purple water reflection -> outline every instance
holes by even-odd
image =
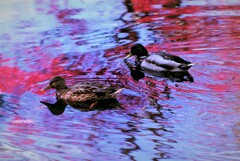
[[[227,1],[223,0],[207,1],[173,0],[169,1],[161,0],[154,1],[126,0],[117,2],[107,1],[53,1],[49,2],[40,0],[32,1],[21,2],[15,1],[2,1],[0,6],[1,10],[0,51],[0,118],[1,124],[0,145],[1,151],[0,156],[2,160],[149,160],[157,160],[165,158],[177,160],[239,160],[240,155],[239,122],[240,77],[239,66],[240,4],[237,0]],[[63,114],[56,116],[51,114],[47,107],[39,102],[43,99],[54,99],[54,91],[45,94],[39,91],[46,83],[54,75],[63,75],[70,85],[80,81],[97,78],[111,82],[113,86],[123,85],[127,88],[118,99],[124,109],[83,112],[67,106]],[[137,82],[130,76],[130,72],[122,60],[134,42],[143,43],[150,52],[158,52],[164,50],[192,61],[196,64],[189,72],[195,82],[182,82],[161,78],[152,78],[149,74]]]

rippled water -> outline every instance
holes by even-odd
[[[154,1],[128,0],[117,1],[83,0],[79,1],[71,0],[59,1],[29,0],[19,1],[13,0],[0,2],[0,21],[1,25],[0,36],[0,120],[1,124],[0,145],[0,160],[127,160],[158,160],[162,159],[183,160],[240,160],[240,123],[239,119],[240,111],[240,69],[239,65],[240,41],[240,2],[236,0],[174,0],[168,1],[158,0]],[[79,81],[100,79],[126,88],[118,98],[122,108],[101,111],[97,110],[83,112],[68,106],[62,115],[53,115],[46,106],[40,103],[41,100],[54,100],[54,91],[44,93],[39,90],[46,85],[51,77],[57,75],[63,75],[70,86]],[[122,60],[134,42],[142,43],[151,52],[158,52],[163,50],[180,56],[196,63],[188,72],[195,81],[182,81],[176,78],[156,77],[146,76],[138,81],[134,81]]]

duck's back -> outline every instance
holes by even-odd
[[[155,54],[151,55],[142,61],[141,66],[144,70],[145,69],[156,71],[160,71],[173,70],[179,66],[179,64],[171,60],[166,59],[159,54]]]
[[[113,88],[108,86],[105,87],[104,84],[86,82],[82,82],[73,86],[66,90],[58,92],[57,94],[57,98],[62,100],[67,104],[74,107],[82,107],[87,108],[93,103],[97,101],[103,100],[112,99],[111,95],[109,95],[113,93],[117,90]]]
[[[149,56],[145,59],[142,61],[141,66],[144,69],[156,71],[181,71],[182,69],[178,67],[184,66],[189,64],[191,63],[187,61],[178,56],[173,55],[163,52],[162,52],[158,54],[153,54]]]

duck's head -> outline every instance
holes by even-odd
[[[125,59],[130,57],[133,56],[137,56],[138,60],[139,59],[144,56],[148,56],[148,51],[147,50],[142,44],[138,43],[136,44],[134,44],[131,48],[131,50],[128,56],[125,57]]]
[[[43,89],[41,90],[47,90],[51,88],[58,90],[64,89],[68,88],[67,87],[66,83],[63,77],[59,76],[56,76],[54,77],[50,80],[48,85]]]

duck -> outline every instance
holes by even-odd
[[[149,55],[147,50],[142,44],[138,43],[132,46],[129,54],[124,58],[124,62],[126,62],[129,57],[135,56],[135,64],[141,68],[141,70],[146,70],[152,72],[150,71],[157,72],[166,72],[164,71],[171,72],[177,72],[186,71],[191,68],[194,64],[189,61],[185,60],[182,58],[178,56],[170,54],[165,52],[161,52],[156,54],[153,54]]]
[[[105,86],[104,84],[100,84],[91,82],[82,82],[78,84],[76,84],[72,86],[71,87],[67,86],[65,79],[61,76],[54,76],[51,80],[50,78],[49,84],[44,88],[40,91],[45,91],[52,88],[52,89],[56,89],[56,96],[57,102],[61,102],[61,104],[64,104],[69,105],[73,107],[80,108],[92,109],[96,108],[99,104],[103,105],[103,102],[111,100],[116,100],[116,98],[121,92],[124,88],[121,88],[117,89],[113,87],[109,86]]]
[[[141,79],[145,79],[143,78],[148,77],[149,79],[149,74],[151,75],[150,77],[155,76],[158,78],[162,78],[166,80],[170,80],[172,82],[188,82],[192,83],[194,82],[194,78],[193,77],[188,71],[180,72],[147,72],[148,74],[145,74],[147,73],[143,71],[138,67],[140,66],[136,66],[134,62],[125,62],[126,65],[130,71],[130,74],[133,80],[137,82]]]

